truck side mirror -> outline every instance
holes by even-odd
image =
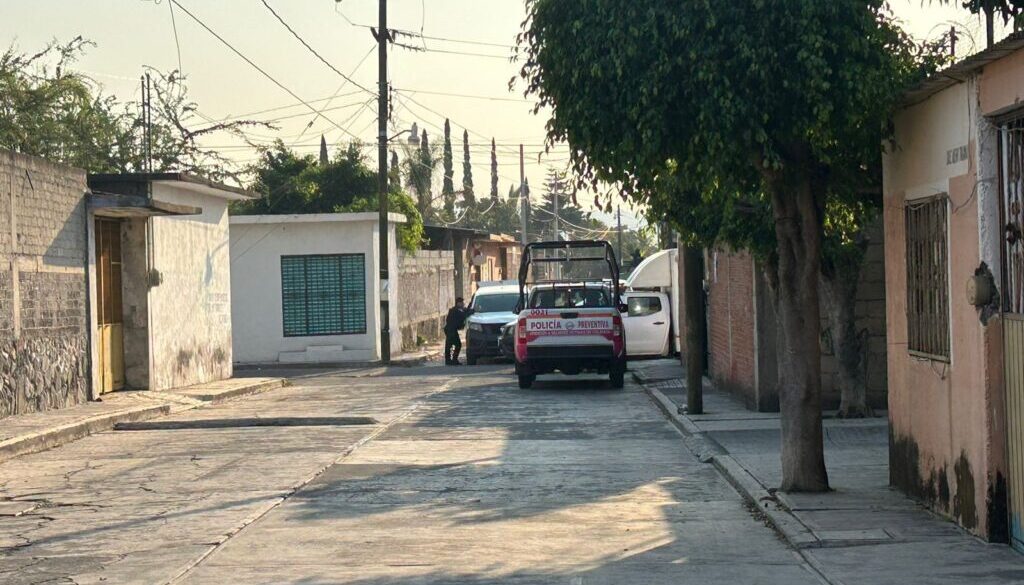
[[[627,317],[629,313],[629,309],[628,304],[624,303],[620,303],[618,306],[618,310],[621,314],[621,316],[626,317]]]

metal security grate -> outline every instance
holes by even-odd
[[[342,317],[344,329],[348,332],[364,333],[366,329],[366,290],[364,260],[362,255],[339,256],[342,300]]]
[[[950,333],[948,287],[947,220],[947,199],[945,195],[907,203],[906,214],[907,306],[909,352],[915,355],[947,362],[950,356]]]
[[[366,332],[365,281],[364,256],[360,254],[334,255],[285,256],[281,258],[282,290],[284,335],[288,337],[361,334]]]
[[[1001,133],[1002,207],[1003,219],[1005,227],[1004,273],[1004,305],[1006,312],[1019,315],[1024,313],[1024,119],[1016,119],[1004,125]]]

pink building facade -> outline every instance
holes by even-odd
[[[1024,406],[1024,307],[1020,301],[1024,275],[1020,237],[1024,112],[1024,37],[1019,34],[936,75],[906,95],[906,105],[895,119],[895,144],[887,148],[884,160],[884,207],[890,443],[891,484],[918,498],[973,533],[992,541],[1024,543]]]

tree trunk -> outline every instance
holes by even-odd
[[[777,291],[778,314],[783,340],[778,356],[780,405],[782,434],[781,460],[782,464],[782,490],[788,492],[821,492],[830,489],[824,463],[821,409],[820,334],[820,314],[818,292],[818,280],[821,264],[822,213],[810,174],[805,167],[794,165],[780,173],[771,175],[767,184],[771,193],[778,254],[774,286]]]
[[[855,314],[857,293],[862,263],[853,266],[823,271],[820,280],[820,288],[822,303],[832,334],[833,352],[838,363],[836,382],[840,392],[841,400],[838,416],[842,418],[862,418],[874,416],[866,401],[865,338],[857,328]]]

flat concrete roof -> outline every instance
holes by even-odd
[[[994,45],[978,53],[964,59],[943,70],[939,71],[904,93],[903,100],[903,106],[908,107],[924,101],[938,93],[948,88],[966,81],[975,73],[991,63],[1008,56],[1024,47],[1024,31],[1016,31]]]
[[[231,186],[195,175],[179,172],[162,172],[158,173],[130,173],[90,174],[87,178],[88,185],[92,188],[116,193],[133,195],[138,194],[137,185],[149,183],[169,185],[194,191],[207,195],[235,200],[243,200],[258,199],[261,194],[239,187]],[[126,191],[118,188],[119,185],[133,186]]]
[[[358,212],[353,213],[305,214],[285,214],[275,215],[271,214],[253,215],[230,215],[230,223],[244,225],[269,224],[321,223],[372,222],[377,222],[379,217],[377,212]],[[389,223],[406,223],[406,216],[396,213],[389,213]]]

